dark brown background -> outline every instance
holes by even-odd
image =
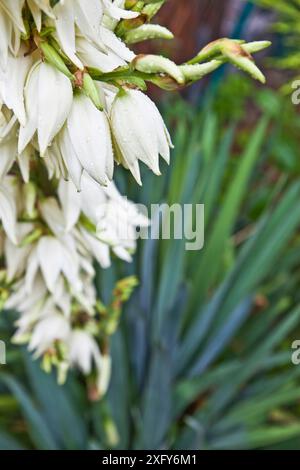
[[[179,64],[184,62],[192,57],[209,42],[224,36],[231,37],[237,26],[241,24],[240,19],[245,7],[253,5],[246,0],[168,0],[153,21],[169,28],[175,36],[174,40],[168,41],[148,41],[134,48],[137,53],[149,53],[153,52],[167,56]],[[243,24],[243,28],[237,33],[236,38],[242,38],[249,41],[253,40],[272,39],[271,27],[274,19],[271,12],[253,8]],[[264,61],[265,53],[260,53],[257,59],[259,65],[264,64],[264,69],[271,85],[279,81],[273,72],[270,77]],[[160,91],[150,86],[149,92],[156,96],[160,95]],[[269,56],[273,52],[268,49]],[[198,87],[205,85],[201,83]]]
[[[168,0],[154,21],[160,24],[168,27],[175,35],[175,40],[170,42],[170,46],[166,42],[157,44],[146,44],[140,47],[139,51],[145,51],[149,52],[149,47],[155,51],[161,51],[162,47],[170,53],[172,53],[172,58],[177,62],[183,62],[192,56],[204,45],[208,42],[224,35],[228,34],[231,24],[231,18],[234,19],[243,5],[243,0]]]

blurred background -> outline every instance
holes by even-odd
[[[226,0],[168,0],[156,21],[170,28],[177,38],[171,42],[147,42],[136,51],[160,52],[182,63],[209,42],[223,36],[253,40],[271,39],[273,46],[255,57],[267,78],[267,86],[258,85],[229,66],[225,66],[200,83],[180,93],[167,94],[152,88],[148,91],[160,107],[170,129],[175,146],[170,167],[162,166],[162,177],[157,177],[144,170],[143,188],[138,188],[129,175],[121,170],[117,173],[118,187],[133,200],[147,205],[159,202],[205,204],[205,247],[199,252],[186,252],[184,240],[147,240],[140,243],[133,263],[127,266],[117,261],[108,271],[98,269],[97,284],[100,299],[109,303],[115,282],[124,276],[135,274],[139,279],[139,286],[123,311],[119,329],[110,342],[113,364],[112,379],[108,394],[99,402],[90,402],[82,378],[75,374],[70,376],[66,385],[59,388],[55,378],[42,372],[37,361],[33,361],[24,350],[9,346],[7,366],[0,366],[0,449],[77,449],[300,449],[300,366],[292,363],[292,342],[300,338],[299,282],[300,278],[300,190],[299,109],[291,102],[292,82],[300,70],[300,4],[298,0],[258,1]],[[2,312],[0,319],[0,337],[8,340],[12,331],[12,312]]]

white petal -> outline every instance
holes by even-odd
[[[17,159],[18,163],[21,173],[23,179],[25,183],[29,183],[30,173],[30,163],[32,155],[33,149],[33,147],[29,146],[27,146],[24,151],[20,154],[18,154]]]
[[[69,133],[67,126],[66,125],[59,135],[57,140],[59,148],[63,158],[70,177],[72,181],[79,191],[81,187],[81,178],[83,169],[81,164],[78,159],[70,138]]]
[[[26,263],[27,257],[30,251],[31,247],[27,245],[23,247],[17,247],[13,244],[6,238],[5,247],[5,257],[7,269],[6,273],[7,275],[7,279],[10,283],[16,276],[21,274],[24,270]]]
[[[112,53],[103,53],[90,42],[84,38],[77,38],[76,44],[78,55],[84,64],[85,66],[92,67],[96,68],[105,73],[112,71],[118,67],[126,64],[126,62],[114,54]]]
[[[2,221],[3,227],[7,235],[13,243],[17,244],[16,227],[16,209],[14,201],[10,195],[7,192],[6,188],[1,185],[0,188],[0,217]]]
[[[35,356],[38,357],[39,356],[50,347],[53,346],[53,343],[58,340],[66,341],[70,333],[70,327],[69,323],[64,316],[54,311],[51,315],[41,320],[34,329],[29,345],[29,350],[36,350]]]
[[[84,35],[97,42],[99,36],[100,28],[100,24],[102,19],[103,13],[102,4],[98,1],[92,1],[86,2],[86,0],[77,0],[74,4],[76,22],[79,28]]]
[[[110,0],[102,0],[106,10],[109,15],[113,18],[119,20],[123,18],[126,19],[130,19],[138,17],[140,13],[138,12],[129,11],[124,9],[119,8],[113,4]]]
[[[42,14],[41,10],[34,0],[27,0],[28,5],[34,20],[36,26],[39,33],[41,31],[42,19]]]
[[[8,53],[8,48],[10,43],[10,39],[12,31],[12,25],[11,23],[5,14],[5,13],[0,10],[0,68],[5,69],[7,65]]]
[[[113,160],[112,151],[108,152],[108,144],[111,139],[107,119],[104,113],[98,110],[93,104],[90,99],[83,95],[75,97],[70,115],[68,119],[67,125],[70,137],[78,159],[83,167],[88,173],[93,178],[101,184],[106,185],[107,181],[107,175],[106,171],[108,164],[107,159]]]
[[[12,26],[12,35],[11,33],[9,48],[13,55],[16,56],[17,56],[21,46],[21,34],[22,34],[18,27],[13,23]]]
[[[82,284],[79,277],[79,260],[77,255],[75,251],[70,249],[70,247],[63,246],[63,256],[62,271],[70,284],[70,287],[75,291],[82,291]]]
[[[62,247],[59,241],[53,237],[44,237],[39,240],[37,247],[37,251],[39,262],[44,279],[47,286],[51,293],[54,291],[55,285],[62,267]]]
[[[21,50],[18,57],[15,57],[10,54],[8,58],[7,69],[4,79],[4,87],[3,98],[5,103],[8,108],[13,110],[19,121],[23,127],[26,123],[26,116],[24,102],[24,88],[25,82],[32,64],[32,56],[24,56],[24,51]]]
[[[54,19],[55,17],[55,16],[52,9],[50,5],[50,0],[34,0],[35,2],[42,11],[47,14],[50,18]]]
[[[108,245],[102,242],[86,231],[82,229],[82,234],[85,240],[86,240],[93,255],[103,269],[109,268],[111,264],[110,260],[109,249]]]
[[[5,143],[12,139],[16,137],[17,133],[17,119],[15,115],[12,115],[11,119],[4,125],[0,127],[0,141],[1,143]]]
[[[24,3],[24,0],[1,0],[1,5],[8,15],[12,20],[14,23],[22,33],[26,34],[26,30],[23,22],[22,15],[22,11]]]
[[[132,258],[128,251],[123,247],[119,246],[115,246],[117,247],[113,247],[113,251],[116,255],[118,257],[123,260],[127,262],[131,262],[132,260]]]
[[[18,151],[20,153],[23,151],[33,137],[35,132],[37,128],[38,118],[38,100],[39,78],[39,70],[40,62],[32,67],[28,77],[25,89],[25,100],[27,116],[27,120],[25,126],[21,125],[19,134]]]
[[[34,283],[36,276],[38,272],[39,266],[38,258],[36,249],[31,252],[27,265],[25,277],[25,287],[27,294],[31,294],[34,289]]]
[[[110,356],[106,355],[102,355],[100,362],[99,360],[98,369],[98,375],[97,386],[98,392],[100,395],[100,397],[104,395],[107,391],[109,386],[111,374],[111,360]]]
[[[43,155],[52,140],[61,129],[70,111],[72,105],[73,95],[72,86],[70,81],[66,76],[50,65],[45,63],[42,63],[39,68],[38,108],[38,138],[41,155]]]
[[[145,116],[138,100],[133,92],[135,90],[129,90],[125,96],[117,97],[112,107],[111,113],[112,127],[114,136],[127,165],[132,172],[138,173],[138,168],[136,164],[137,160],[140,160],[150,167],[155,174],[160,174],[159,167],[159,158],[156,138],[152,128],[147,127],[147,123],[145,123]]]
[[[164,123],[163,119],[158,110],[156,106],[149,97],[139,92],[140,105],[141,113],[144,108],[146,117],[152,122],[148,125],[153,129],[153,134],[157,141],[157,150],[160,155],[164,158],[168,164],[170,160],[170,148],[174,148],[168,131]]]
[[[16,139],[12,139],[6,143],[0,144],[0,179],[2,179],[8,172],[11,168],[16,158],[17,154],[17,143]]]
[[[83,65],[76,55],[75,40],[75,27],[74,23],[75,19],[73,2],[68,1],[67,3],[60,2],[54,6],[54,11],[56,18],[55,23],[58,37],[61,44],[62,48],[65,53],[70,59],[78,68],[83,69]]]
[[[58,192],[60,200],[63,210],[66,223],[66,230],[69,231],[72,229],[77,222],[79,218],[81,210],[81,194],[77,191],[75,186],[72,182],[68,182],[63,180],[61,180],[59,184]]]
[[[102,28],[101,31],[101,38],[105,45],[110,49],[122,59],[128,62],[130,62],[134,59],[135,55],[114,33],[106,28]]]
[[[70,362],[80,368],[84,374],[89,374],[92,369],[92,362],[94,359],[96,363],[99,363],[101,357],[99,349],[96,342],[91,335],[81,330],[77,330],[72,333],[70,344]]]
[[[54,234],[59,237],[65,234],[65,223],[62,211],[61,210],[56,199],[54,198],[49,198],[44,201],[40,202],[39,206],[40,206],[41,213],[44,219]]]

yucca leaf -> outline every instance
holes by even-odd
[[[214,259],[221,259],[225,244],[232,231],[234,222],[235,222],[240,205],[246,193],[247,183],[259,154],[260,149],[266,132],[267,122],[267,118],[263,118],[252,137],[244,154],[241,158],[237,171],[233,178],[223,203],[221,212],[214,225],[212,232],[209,236],[202,254],[194,280],[198,287],[191,301],[191,307],[204,300],[205,294],[210,286],[216,279],[218,272],[218,264],[213,262]],[[205,271],[206,275],[202,276]]]
[[[72,396],[72,389],[68,387],[63,388],[58,385],[54,376],[45,374],[41,369],[39,364],[32,361],[28,354],[24,354],[25,363],[32,390],[39,404],[40,412],[50,429],[52,434],[61,449],[85,449],[87,440],[87,429],[78,409],[79,404]]]
[[[28,393],[20,383],[8,374],[1,374],[0,380],[11,392],[17,399],[24,415],[28,428],[28,432],[32,440],[36,447],[42,450],[53,450],[58,449],[58,445],[48,426],[47,421],[42,416],[30,397]]]

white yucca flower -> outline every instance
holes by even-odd
[[[112,53],[117,57],[126,62],[130,62],[134,59],[135,55],[114,33],[114,32],[109,29],[105,27],[101,27],[101,42],[100,47],[104,46],[104,50],[108,55]],[[99,42],[97,45],[99,46]],[[100,69],[101,71],[101,66]]]
[[[23,19],[22,12],[24,6],[26,1],[36,23],[36,25],[39,31],[41,27],[41,16],[43,12],[53,17],[53,13],[50,4],[50,0],[25,0],[5,0],[0,0],[0,4],[1,14],[6,15],[10,18],[14,25],[21,33],[26,34],[26,30]]]
[[[75,185],[79,190],[82,171],[85,170],[96,181],[103,185],[107,185],[108,181],[112,179],[114,166],[114,159],[110,132],[108,120],[105,112],[98,110],[89,98],[81,94],[74,97],[72,107],[65,126],[59,138],[58,144],[63,158],[70,175]]]
[[[96,364],[96,366],[100,368],[101,356],[98,346],[94,339],[90,335],[85,332],[81,330],[73,330],[70,340],[70,361],[72,365],[77,365],[82,371],[86,375],[90,373],[93,365],[93,360]]]
[[[159,155],[161,155],[168,164],[170,157],[170,148],[172,145],[170,137],[163,120],[158,110],[152,101],[148,97],[138,90],[126,90],[116,96],[111,109],[111,119],[112,129],[121,160],[124,166],[129,168],[138,183],[141,184],[139,165],[139,159],[143,162],[156,174],[160,175],[159,164]]]
[[[36,25],[37,29],[40,33],[41,29],[42,23],[42,15],[43,13],[47,15],[52,18],[54,18],[54,14],[51,7],[50,2],[50,0],[26,0]]]
[[[5,177],[0,184],[0,219],[5,233],[9,240],[15,244],[19,243],[18,242],[17,229],[17,212],[18,208],[15,199],[15,189],[14,179],[9,177]]]
[[[136,210],[134,204],[125,200],[112,182],[114,161],[109,115],[111,104],[118,90],[105,85],[94,84],[95,90],[103,104],[103,110],[96,105],[86,89],[81,90],[85,78],[63,73],[64,69],[46,61],[37,53],[30,53],[20,39],[26,30],[22,17],[22,8],[28,5],[37,29],[41,32],[44,15],[48,26],[55,25],[54,36],[69,59],[78,67],[95,67],[104,72],[109,72],[133,60],[134,55],[104,22],[110,16],[115,23],[121,18],[134,18],[137,13],[123,11],[124,2],[99,1],[89,2],[62,0],[52,9],[49,2],[31,0],[19,2],[13,5],[0,0],[0,24],[5,23],[3,53],[0,64],[0,97],[1,101],[0,126],[0,177],[3,181],[0,187],[0,219],[6,236],[1,244],[6,264],[6,278],[11,287],[11,294],[6,302],[6,308],[16,309],[20,314],[14,339],[15,343],[26,343],[36,357],[53,357],[58,347],[63,357],[58,366],[65,369],[76,366],[86,375],[96,372],[96,388],[99,395],[104,394],[108,386],[110,373],[110,356],[102,354],[95,336],[97,331],[94,318],[97,302],[94,280],[95,274],[93,263],[95,258],[103,268],[110,266],[112,253],[129,262],[136,245],[136,226],[148,226],[148,220]],[[46,165],[49,178],[59,180],[58,191],[38,201],[35,194],[44,192],[46,181],[35,183],[36,165]],[[5,176],[17,161],[25,185],[19,177]],[[86,316],[83,324],[76,322],[82,311]]]
[[[1,72],[0,70],[0,93],[6,106],[13,111],[20,124],[24,126],[27,120],[26,116],[24,100],[24,88],[28,74],[33,63],[33,59],[31,55],[25,55],[26,50],[23,46],[16,56],[11,53],[8,54],[6,68]]]
[[[127,18],[133,18],[139,15],[138,13],[127,11],[117,7],[109,0],[89,0],[89,2],[82,0],[63,0],[56,4],[53,10],[55,17],[54,21],[58,38],[64,52],[76,66],[82,69],[84,65],[76,53],[76,26],[81,34],[97,44],[101,43],[101,23],[104,11],[112,17],[116,19]]]
[[[6,236],[2,248],[7,268],[6,277],[13,290],[5,303],[6,308],[17,310],[21,314],[16,322],[17,330],[13,339],[18,344],[28,343],[28,347],[36,357],[55,357],[58,348],[65,355],[59,366],[61,375],[70,367],[76,366],[87,375],[95,370],[97,394],[102,395],[107,389],[110,372],[110,357],[101,353],[96,336],[95,312],[97,308],[97,299],[94,283],[95,273],[93,262],[95,257],[103,268],[110,266],[110,251],[121,258],[130,261],[130,251],[135,248],[136,240],[134,234],[134,227],[148,224],[147,219],[139,213],[133,203],[124,200],[112,182],[107,188],[100,187],[84,170],[82,177],[82,191],[78,192],[73,182],[60,180],[57,197],[47,197],[42,200],[36,200],[34,188],[30,191],[17,177],[5,177],[0,192],[0,216]],[[127,239],[116,230],[118,216],[123,227],[127,212],[129,229],[126,233]],[[28,220],[16,222],[25,215]],[[84,321],[79,319],[84,311]],[[96,230],[99,224],[101,228],[100,233]]]
[[[28,259],[26,270],[26,284],[29,293],[34,289],[34,282],[39,270],[43,276],[46,286],[51,293],[55,292],[56,286],[60,275],[63,275],[67,282],[72,286],[73,290],[81,290],[82,286],[79,275],[80,265],[80,260],[72,239],[68,237],[64,240],[49,236],[40,237],[36,247],[31,252]]]
[[[83,173],[81,185],[82,191],[78,192],[72,183],[61,180],[59,187],[59,195],[60,201],[64,214],[67,230],[71,230],[78,222],[81,212],[94,224],[96,231],[94,234],[88,231],[83,225],[79,226],[80,231],[78,234],[83,244],[93,255],[103,268],[110,267],[110,249],[120,258],[126,261],[131,261],[131,253],[135,250],[137,237],[136,228],[147,227],[150,221],[142,214],[138,212],[134,204],[120,195],[114,183],[110,183],[107,187],[101,187],[85,173]]]
[[[22,16],[22,9],[24,4],[24,0],[1,0],[0,3],[0,68],[5,69],[7,64],[8,54],[9,50],[14,54],[18,53],[21,43],[21,33],[25,34],[26,31]]]
[[[72,332],[69,343],[69,361],[72,366],[76,366],[86,375],[90,374],[95,367],[97,374],[97,392],[101,397],[107,390],[110,378],[111,370],[111,362],[110,357],[101,353],[97,344],[93,337],[83,330],[76,330]]]
[[[7,193],[7,189],[4,185],[0,185],[0,219],[2,223],[4,229],[7,235],[12,242],[17,243],[16,226],[16,207],[13,199],[10,194]]]
[[[41,318],[37,323],[32,333],[31,338],[29,344],[29,350],[34,352],[36,357],[38,357],[45,353],[48,350],[53,347],[53,344],[58,341],[67,342],[70,335],[70,324],[67,318],[66,318],[61,314],[57,311],[54,310],[46,316]]]
[[[4,106],[0,106],[0,179],[2,179],[7,173],[11,168],[17,157],[17,120],[13,113]]]
[[[50,65],[42,62],[35,65],[29,73],[25,90],[25,101],[27,117],[26,124],[20,127],[18,150],[20,154],[32,139],[36,131],[37,133],[40,154],[43,156],[47,148],[64,124],[70,112],[73,99],[73,92],[70,80],[62,73]]]
[[[103,51],[97,45],[93,43],[85,37],[78,37],[76,41],[76,48],[78,55],[83,64],[87,67],[93,67],[105,73],[110,72],[121,66],[125,65],[127,60],[131,61],[134,57],[134,54],[126,48],[124,52],[123,50],[118,54],[111,50],[107,48]],[[121,57],[125,55],[125,58]]]
[[[143,93],[133,90],[126,90],[123,97],[118,94],[118,88],[109,90],[109,85],[93,82],[91,78],[86,78],[86,66],[104,73],[112,72],[132,61],[136,56],[115,33],[114,28],[121,19],[132,19],[138,16],[138,12],[126,10],[124,1],[98,0],[59,0],[53,7],[48,0],[0,0],[0,24],[5,25],[0,33],[3,37],[0,53],[0,98],[6,107],[12,111],[13,138],[3,144],[2,152],[4,156],[0,165],[0,177],[5,175],[17,160],[25,182],[30,179],[30,160],[37,151],[42,156],[50,178],[71,179],[79,191],[81,187],[81,177],[84,169],[99,184],[106,186],[113,177],[114,159],[131,170],[137,181],[141,183],[138,159],[147,164],[155,173],[159,175],[159,153],[168,161],[170,140],[162,120],[154,104]],[[52,38],[73,64],[68,63],[69,70],[57,52],[47,44],[47,51],[43,48],[44,38],[35,35],[44,27],[51,29]],[[30,10],[36,30],[27,29],[23,17],[24,12]],[[32,33],[32,50],[20,37]],[[111,96],[115,99],[111,110]]]

